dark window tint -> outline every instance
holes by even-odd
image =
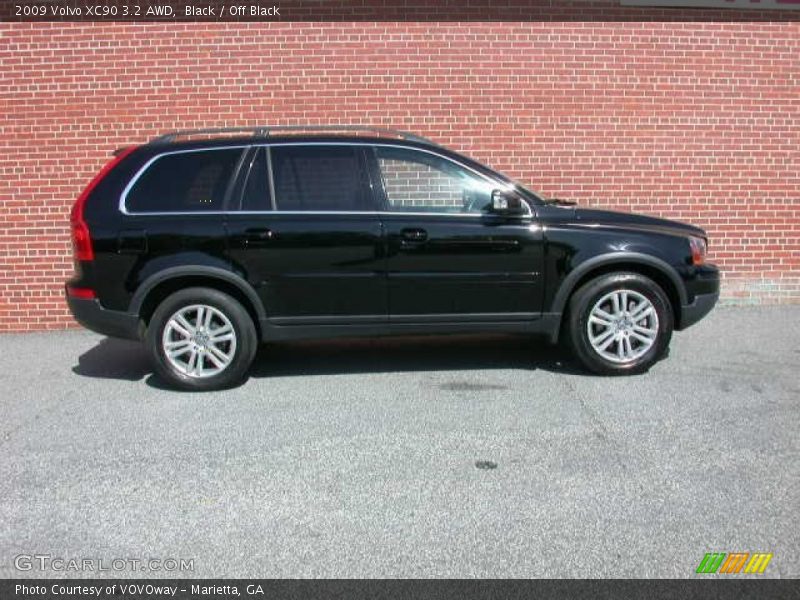
[[[171,154],[160,157],[141,175],[127,195],[126,205],[128,212],[186,212],[223,210],[224,197],[232,174],[242,151],[241,149],[225,149]]]
[[[241,209],[245,211],[264,211],[271,210],[271,201],[268,184],[268,178],[266,158],[266,152],[263,148],[259,148],[256,153],[251,164],[245,185],[243,191]]]
[[[373,209],[364,191],[360,163],[356,147],[350,146],[286,146],[271,148],[275,193],[278,210],[293,211],[367,211]]]

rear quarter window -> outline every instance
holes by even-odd
[[[131,213],[156,212],[201,212],[222,210],[226,193],[237,163],[242,153],[242,149],[221,149],[184,152],[162,155],[152,162],[138,178],[125,196],[125,209]]]

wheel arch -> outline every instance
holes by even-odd
[[[147,327],[157,305],[172,293],[190,287],[205,287],[218,290],[231,296],[241,303],[253,320],[256,330],[260,334],[261,321],[266,318],[264,307],[254,289],[243,279],[234,273],[217,267],[196,266],[198,267],[181,266],[166,269],[149,277],[138,288],[131,301],[129,312],[137,314]]]
[[[568,309],[570,299],[581,286],[592,279],[605,274],[622,271],[634,272],[650,278],[663,289],[670,302],[676,324],[680,322],[682,306],[687,303],[686,289],[678,273],[666,262],[650,255],[634,253],[621,253],[592,258],[582,263],[569,273],[558,290],[551,306],[551,314],[558,315],[557,325],[552,333],[552,341],[557,341]]]

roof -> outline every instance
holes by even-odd
[[[172,132],[159,136],[150,141],[150,144],[162,144],[175,143],[179,141],[191,141],[199,136],[203,136],[207,141],[218,140],[244,140],[251,142],[255,139],[268,139],[272,141],[279,139],[294,139],[299,136],[310,137],[323,135],[328,138],[338,138],[362,140],[367,136],[374,138],[410,141],[433,146],[437,145],[429,139],[404,131],[379,127],[348,125],[310,125],[308,126],[265,126],[184,130]]]

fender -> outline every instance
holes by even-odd
[[[681,304],[676,308],[679,312],[687,302],[687,295],[684,283],[675,268],[663,260],[647,254],[632,252],[614,252],[616,253],[605,254],[588,259],[577,266],[565,277],[556,294],[549,311],[543,314],[543,318],[549,325],[550,340],[554,342],[558,339],[562,317],[568,300],[579,280],[588,273],[596,268],[619,263],[637,263],[654,268],[669,278],[676,288]]]
[[[682,305],[687,304],[687,296],[685,286],[678,272],[670,265],[663,260],[648,254],[629,252],[615,252],[594,257],[579,264],[566,276],[554,298],[551,308],[551,312],[563,312],[569,297],[578,281],[591,270],[611,264],[620,263],[637,263],[652,267],[658,270],[668,277],[678,291],[679,298]]]
[[[139,314],[142,306],[149,293],[159,284],[171,279],[186,276],[200,276],[220,280],[235,286],[249,299],[260,321],[266,319],[266,312],[257,294],[250,284],[241,277],[230,271],[219,267],[195,265],[186,265],[167,268],[145,279],[134,294],[128,312]]]

